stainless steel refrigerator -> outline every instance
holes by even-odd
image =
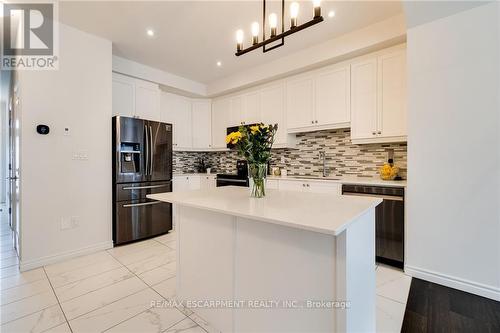
[[[112,118],[113,174],[113,240],[115,245],[126,243],[166,233],[172,229],[172,204],[146,199],[147,194],[166,192],[172,192],[172,125],[165,123],[120,116],[116,116]]]

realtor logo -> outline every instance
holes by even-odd
[[[55,12],[56,3],[3,3],[3,9],[4,17],[3,28],[2,57],[1,61],[2,69],[31,70],[46,70],[57,69],[56,40],[56,27]]]

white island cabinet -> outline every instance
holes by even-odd
[[[217,330],[224,332],[375,332],[375,208],[382,200],[363,197],[346,197],[338,195],[287,191],[268,190],[266,197],[261,199],[250,198],[248,188],[232,187],[222,187],[188,192],[151,194],[149,198],[174,204],[178,247],[176,297]]]

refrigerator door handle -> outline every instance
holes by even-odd
[[[147,175],[148,175],[149,167],[149,158],[150,160],[149,153],[149,141],[148,130],[148,126],[146,125],[144,125],[145,137],[144,143],[145,147],[145,170],[144,174]]]
[[[152,127],[150,124],[149,128],[150,142],[149,148],[150,146],[150,170],[149,175],[152,175],[153,171],[153,140]]]
[[[146,189],[151,189],[158,188],[167,187],[170,185],[168,184],[164,184],[162,185],[141,186],[136,186],[124,187],[121,189],[125,190],[129,190]]]
[[[132,207],[145,206],[158,204],[163,202],[159,201],[152,201],[154,202],[149,202],[133,204],[124,204],[123,207],[126,208]]]

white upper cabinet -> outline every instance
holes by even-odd
[[[261,111],[261,96],[260,91],[253,91],[242,96],[242,123],[247,125],[262,122]]]
[[[314,80],[312,76],[308,75],[304,76],[301,76],[288,80],[286,86],[286,100],[287,122],[287,126],[288,130],[307,127],[314,125]]]
[[[191,99],[186,97],[165,92],[161,92],[161,121],[173,124],[173,149],[179,151],[186,151],[207,150],[211,148],[212,144],[212,130],[211,126],[212,122],[212,116],[211,101],[202,99]]]
[[[238,126],[244,123],[243,116],[243,97],[240,95],[235,96],[231,97],[231,109],[229,121],[229,126],[227,127]]]
[[[279,83],[263,87],[261,93],[262,117],[261,121],[265,124],[278,124],[278,130],[276,134],[274,146],[279,147],[282,145],[286,145],[287,141],[286,121],[284,105],[284,86],[282,82]]]
[[[196,100],[192,102],[192,126],[193,144],[193,148],[211,148],[212,144],[211,127],[212,120],[211,103],[209,100]]]
[[[173,149],[183,149],[187,148],[191,149],[193,147],[191,117],[191,104],[188,98],[170,93],[162,92],[161,105],[161,121],[171,123],[173,126]]]
[[[353,63],[351,67],[351,104],[352,110],[351,133],[351,139],[353,143],[370,143],[399,142],[406,141],[407,134],[406,85],[406,54],[403,46],[398,46],[377,53],[372,56],[365,57],[361,60]]]
[[[377,128],[377,62],[376,58],[372,58],[356,63],[351,66],[351,93],[352,97],[351,102],[351,139],[357,139],[373,138],[376,134]]]
[[[226,148],[226,144],[225,139],[227,130],[227,126],[228,127],[232,126],[231,121],[231,98],[223,98],[214,100],[212,107],[212,148]]]
[[[407,135],[407,111],[406,104],[407,100],[406,91],[407,93],[406,84],[407,79],[406,72],[406,54],[404,50],[397,50],[381,56],[378,58],[378,82],[379,98],[378,102],[379,114],[379,130],[384,137],[401,137]]]
[[[112,95],[113,107],[113,115],[119,115],[133,117],[150,120],[159,121],[161,117],[160,114],[160,90],[158,85],[147,81],[137,79],[116,73],[113,73],[112,86],[113,91]]]
[[[315,90],[316,95],[315,102],[315,117],[318,125],[323,126],[335,125],[339,127],[349,127],[351,117],[350,94],[350,66],[341,66],[328,68],[319,72],[316,77]]]
[[[160,121],[160,90],[158,85],[150,82],[140,80],[136,80],[135,95],[135,115],[139,118],[143,119],[156,121]]]
[[[113,72],[112,87],[112,103],[113,115],[119,115],[131,117],[134,117],[135,113],[135,79],[122,75]]]
[[[342,128],[349,127],[350,123],[350,65],[343,64],[327,67],[288,79],[286,93],[287,99],[287,119],[288,131],[293,133],[326,129]]]

